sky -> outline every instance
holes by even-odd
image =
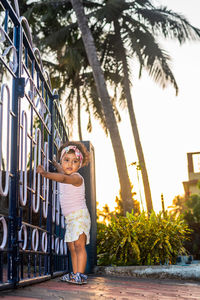
[[[161,210],[161,193],[163,193],[166,208],[171,204],[175,196],[184,194],[182,182],[188,180],[187,163],[187,152],[196,152],[200,151],[200,140],[199,136],[200,120],[199,116],[200,110],[200,42],[188,42],[181,46],[176,42],[160,40],[163,49],[167,50],[171,57],[171,68],[174,74],[179,87],[179,94],[175,97],[175,91],[171,85],[165,91],[159,86],[144,72],[142,78],[138,80],[138,68],[137,63],[132,62],[132,91],[133,101],[139,132],[147,167],[151,190],[154,209],[157,211]],[[90,140],[95,149],[96,165],[96,174],[97,200],[101,209],[106,203],[110,206],[111,210],[115,208],[115,198],[119,193],[119,182],[111,143],[109,138],[106,138],[104,133],[97,122],[93,122],[93,131],[89,135],[84,128],[83,132],[84,140]],[[128,166],[133,162],[137,162],[137,158],[134,142],[130,128],[128,113],[124,110],[122,113],[122,121],[119,125],[120,133],[123,144],[127,162],[130,178],[137,193],[136,199],[140,201],[139,191],[141,191],[143,204],[145,202],[143,194],[143,189],[140,173],[138,182],[136,170],[135,166]],[[166,6],[170,9],[183,15],[187,18],[192,25],[200,28],[200,20],[198,14],[200,10],[200,4],[199,0],[157,0],[153,3]]]

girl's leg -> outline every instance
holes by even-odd
[[[76,274],[78,270],[77,269],[77,256],[75,248],[74,242],[68,242],[67,245],[68,243],[68,247],[71,255],[71,259],[72,263],[73,273]]]
[[[84,233],[80,235],[78,240],[74,242],[74,245],[77,258],[77,272],[84,273],[86,267],[87,259],[87,253],[85,248],[86,242],[86,237],[85,233]]]

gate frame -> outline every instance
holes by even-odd
[[[49,180],[49,195],[48,216],[46,220],[47,234],[49,235],[48,242],[48,254],[45,256],[47,261],[47,275],[37,276],[26,279],[20,279],[19,269],[20,259],[20,251],[18,233],[22,225],[22,212],[19,203],[19,167],[20,131],[19,100],[25,96],[25,79],[22,75],[22,47],[25,46],[27,53],[34,63],[34,68],[33,72],[37,71],[39,78],[43,83],[43,87],[48,95],[48,108],[50,112],[51,124],[50,134],[48,135],[49,161],[52,161],[55,151],[55,130],[58,137],[62,138],[62,142],[68,141],[68,131],[66,128],[66,122],[61,109],[57,103],[58,97],[56,91],[51,89],[49,81],[45,79],[45,75],[41,67],[41,61],[38,62],[32,44],[32,40],[30,30],[28,26],[28,21],[23,17],[20,18],[19,11],[18,1],[14,0],[15,11],[7,0],[0,0],[0,5],[5,11],[5,25],[3,30],[7,35],[8,25],[8,17],[12,21],[13,27],[13,45],[16,50],[18,67],[15,72],[11,72],[10,68],[0,55],[0,60],[12,77],[12,96],[11,100],[12,104],[11,113],[12,117],[11,122],[11,148],[10,155],[12,155],[9,180],[9,206],[8,225],[7,258],[8,277],[6,282],[0,282],[0,290],[24,285],[49,279],[62,274],[68,270],[68,262],[64,263],[64,259],[68,259],[68,255],[59,255],[53,253],[52,244],[52,200],[53,182]],[[54,227],[58,228],[61,235],[61,213],[59,216],[59,225],[56,225],[56,218]],[[24,22],[28,31],[28,38],[22,27],[22,22]],[[39,53],[38,48],[36,53]],[[36,251],[35,256],[38,255]],[[59,123],[58,127],[56,123]],[[29,225],[33,227],[31,223]],[[64,270],[62,266],[66,268]]]

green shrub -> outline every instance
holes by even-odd
[[[200,233],[199,235],[200,229],[200,196],[196,194],[193,194],[187,199],[185,203],[186,209],[183,214],[183,217],[189,227],[193,231],[191,237],[191,241],[193,242],[187,242],[186,240],[185,247],[192,255],[193,255],[195,259],[199,260],[200,258]]]
[[[100,265],[149,265],[169,263],[175,263],[177,255],[185,253],[185,250],[183,246],[184,241],[188,238],[190,231],[188,227],[181,217],[175,218],[167,214],[167,212],[163,218],[162,213],[157,214],[153,211],[149,217],[149,219],[144,212],[137,216],[132,213],[127,213],[126,217],[122,216],[113,216],[109,225],[98,223],[97,247],[98,263]]]

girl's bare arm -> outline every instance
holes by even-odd
[[[49,172],[45,171],[45,170],[43,166],[39,165],[37,168],[37,173],[39,173],[46,178],[48,178],[48,179],[62,183],[66,183],[71,184],[76,186],[80,186],[82,183],[82,178],[77,174],[68,175],[60,173]]]

